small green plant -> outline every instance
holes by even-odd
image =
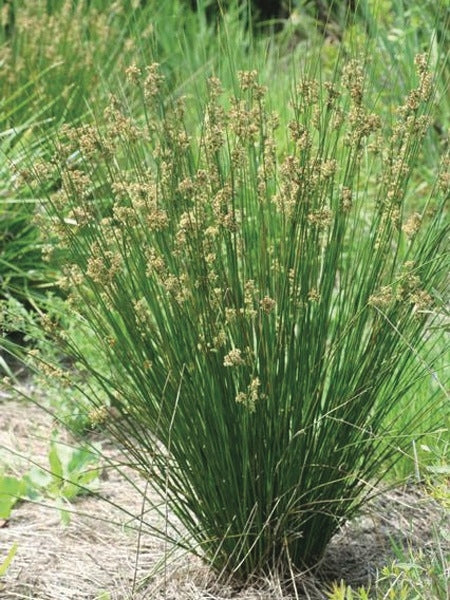
[[[448,534],[443,525],[441,531],[435,527],[432,546],[426,550],[419,550],[411,548],[404,548],[392,539],[392,548],[396,558],[379,572],[370,587],[361,587],[356,590],[343,582],[333,584],[327,596],[331,600],[368,600],[372,598],[387,600],[449,600],[448,578],[450,566],[448,552],[446,556],[446,548],[448,544]]]
[[[370,590],[363,587],[359,587],[357,591],[353,590],[351,586],[346,585],[342,580],[339,584],[335,583],[332,585],[331,590],[327,593],[327,597],[330,600],[369,600],[370,596]]]
[[[450,509],[450,466],[448,465],[436,466],[429,466],[427,470],[429,474],[427,478],[430,494],[441,504],[447,509]]]
[[[70,513],[65,509],[68,503],[80,495],[93,493],[98,489],[100,472],[98,464],[98,454],[94,453],[93,448],[81,447],[73,447],[54,440],[51,442],[48,454],[48,469],[34,464],[25,474],[20,477],[0,473],[0,519],[8,519],[17,502],[29,500],[34,501],[43,498],[55,500],[60,507],[61,519],[66,525],[70,520]]]
[[[55,500],[59,506],[62,522],[67,525],[70,520],[70,513],[66,509],[68,503],[78,496],[94,492],[98,489],[100,472],[97,456],[90,450],[86,448],[69,446],[53,440],[50,445],[48,456],[49,468],[45,469],[34,465],[23,478],[27,488],[26,495],[29,500],[36,500],[41,497]]]
[[[9,550],[5,559],[0,562],[0,577],[3,577],[7,572],[14,558],[18,548],[18,544],[14,543]]]
[[[24,479],[4,474],[0,472],[0,519],[4,520],[8,519],[15,504],[22,498],[26,491],[26,483]]]
[[[377,597],[382,597],[388,600],[408,600],[413,599],[448,600],[449,596],[448,579],[450,565],[448,556],[445,556],[443,540],[437,540],[436,550],[426,552],[409,549],[404,549],[395,544],[394,547],[398,558],[389,566],[383,568],[380,575],[377,579]]]
[[[434,185],[421,213],[409,211],[407,201],[416,159],[428,128],[432,80],[424,54],[416,57],[416,86],[386,123],[373,106],[368,68],[355,59],[337,70],[330,82],[304,75],[292,95],[288,139],[277,131],[279,120],[255,71],[240,71],[234,93],[223,93],[219,79],[210,77],[207,102],[192,106],[164,92],[164,80],[157,66],[128,68],[128,76],[142,97],[142,110],[135,116],[122,98],[113,98],[105,114],[106,126],[67,128],[57,142],[50,162],[34,166],[40,189],[50,190],[43,203],[51,219],[41,218],[48,239],[59,238],[65,287],[73,317],[94,333],[93,345],[104,366],[100,369],[57,320],[44,323],[48,334],[96,383],[103,394],[85,392],[103,425],[127,449],[136,468],[148,476],[190,534],[189,547],[209,560],[217,571],[242,579],[273,569],[285,573],[316,563],[337,528],[357,511],[375,482],[399,459],[393,448],[405,449],[433,404],[430,400],[397,427],[396,410],[427,373],[425,331],[439,320],[440,296],[445,280],[445,235],[444,203],[449,189],[445,175]],[[73,373],[57,368],[52,374],[69,383]],[[192,123],[192,114],[201,114],[201,123]]]
[[[111,593],[107,591],[101,591],[96,595],[95,600],[111,600]]]

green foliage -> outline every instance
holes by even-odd
[[[29,343],[29,350],[34,345],[39,345],[39,340],[43,340],[42,329],[37,327],[36,317],[32,310],[27,309],[24,304],[24,299],[36,298],[36,295],[31,293],[24,295],[26,288],[22,288],[17,291],[17,299],[14,295],[15,288],[8,287],[5,291],[5,298],[0,298],[0,373],[14,379],[24,368],[22,342]]]
[[[332,586],[330,591],[327,595],[328,600],[369,600],[370,597],[369,592],[370,591],[361,586],[357,591],[353,590],[351,586],[347,586],[342,580],[339,584],[335,583]]]
[[[114,99],[106,114],[106,126],[66,129],[50,162],[37,172],[38,186],[50,186],[55,179],[65,182],[62,189],[44,203],[50,211],[48,238],[57,234],[66,253],[63,269],[72,312],[95,333],[95,349],[106,368],[99,371],[73,338],[53,327],[54,337],[109,397],[90,397],[105,425],[130,454],[136,466],[153,481],[194,540],[195,549],[217,569],[243,579],[271,568],[283,572],[315,563],[340,524],[355,513],[367,493],[366,482],[378,480],[399,459],[393,448],[405,448],[433,402],[427,402],[397,428],[395,410],[427,372],[423,331],[439,318],[439,300],[445,278],[445,181],[435,185],[422,214],[409,214],[405,201],[421,142],[426,133],[431,81],[426,56],[416,58],[417,85],[398,109],[394,123],[384,122],[364,97],[371,98],[369,67],[355,61],[336,66],[333,82],[302,77],[291,97],[292,115],[282,153],[277,151],[277,118],[269,108],[270,100],[253,71],[240,73],[234,90],[222,95],[219,80],[210,78],[207,104],[189,105],[164,93],[164,80],[155,64],[144,73],[135,67],[127,73],[142,96],[142,109],[135,117],[123,99]],[[79,157],[67,170],[67,157]],[[193,123],[191,114],[200,114],[201,122]]]
[[[0,203],[0,220],[1,224],[0,237],[0,267],[2,274],[0,281],[0,297],[5,298],[12,296],[24,301],[42,294],[42,288],[50,285],[51,277],[50,268],[42,261],[41,250],[41,241],[39,237],[37,228],[32,224],[33,210],[33,203],[29,203],[19,200],[11,200]]]
[[[116,8],[103,5],[100,11],[84,2],[76,3],[71,0],[50,4],[45,0],[26,2],[14,1],[14,25],[1,48],[0,59],[4,64],[0,81],[1,90],[7,96],[27,85],[29,95],[34,96],[33,107],[38,111],[50,101],[51,105],[45,116],[54,116],[58,122],[63,118],[71,120],[86,112],[85,97],[94,97],[103,78],[107,78],[121,58],[129,54],[125,47],[138,17],[134,11],[126,11],[126,3],[116,3]],[[18,93],[19,108],[25,100],[26,95]],[[143,35],[143,25],[141,21],[139,34]],[[43,78],[38,75],[45,71]]]
[[[53,442],[52,441],[48,456],[50,470],[46,471],[38,467],[34,468],[28,473],[26,481],[32,484],[32,488],[44,490],[45,494],[51,497],[56,497],[61,496],[69,500],[84,492],[83,488],[87,488],[91,483],[98,484],[99,469],[95,468],[85,469],[89,464],[90,468],[95,461],[95,457],[90,451],[85,448],[74,448]]]
[[[0,473],[0,519],[8,519],[15,504],[19,501],[49,499],[55,500],[60,509],[61,519],[64,524],[68,524],[70,520],[70,513],[67,509],[67,505],[78,496],[95,492],[99,484],[100,469],[98,465],[98,455],[86,447],[74,447],[57,442],[55,439],[51,442],[48,454],[48,468],[44,468],[35,464],[21,478]]]
[[[24,493],[26,488],[25,480],[10,476],[8,476],[0,472],[0,519],[8,519],[14,506]]]
[[[436,453],[436,448],[430,449],[428,445],[423,445],[423,450],[431,454],[434,459],[432,463],[427,466],[425,473],[425,481],[431,495],[446,509],[450,511],[450,476],[449,453],[448,449],[449,443],[446,436],[446,444],[439,448],[440,452]],[[445,431],[448,432],[448,425]]]
[[[449,556],[445,554],[445,549],[448,544],[448,532],[443,529],[435,532],[434,537],[435,548],[426,550],[415,550],[411,548],[404,548],[392,541],[392,544],[396,557],[389,566],[384,567],[370,587],[360,587],[357,591],[343,582],[333,584],[327,596],[331,600],[369,600],[369,598],[382,598],[386,600],[448,600],[448,584]]]
[[[430,469],[444,469],[448,462],[449,450],[448,433],[450,426],[450,410],[448,394],[449,374],[449,356],[447,339],[448,335],[442,325],[433,333],[432,340],[428,340],[428,373],[416,387],[413,394],[408,394],[397,409],[397,418],[398,428],[401,429],[403,421],[409,413],[419,411],[433,397],[435,402],[435,409],[430,415],[424,415],[419,426],[421,432],[428,434],[419,436],[420,441],[412,440],[410,447],[402,458],[395,466],[394,472],[397,477],[414,479],[418,482],[430,479]]]
[[[449,539],[445,540],[441,537],[437,551],[430,552],[414,551],[395,546],[397,555],[397,559],[390,566],[383,569],[377,583],[378,591],[388,600],[421,600],[425,598],[432,600],[448,600],[448,585],[449,557],[444,555],[444,548]]]
[[[49,266],[42,259],[41,253],[42,243],[38,230],[33,221],[36,207],[34,198],[23,192],[23,187],[20,182],[24,166],[24,145],[27,149],[27,159],[37,158],[42,150],[40,137],[32,132],[33,127],[39,127],[44,124],[49,129],[49,124],[41,120],[39,112],[33,114],[33,106],[31,98],[21,102],[18,97],[29,92],[27,85],[8,96],[2,96],[0,103],[0,154],[2,158],[0,166],[0,299],[13,297],[25,302],[33,296],[37,297],[43,294],[42,290],[51,284],[54,274]],[[25,121],[20,124],[16,119],[21,110],[29,111]],[[12,121],[14,127],[9,126]]]
[[[95,600],[111,600],[112,597],[111,596],[110,592],[106,591],[101,591],[96,595]]]
[[[0,88],[4,97],[15,96],[17,105],[14,118],[8,118],[8,127],[14,127],[28,118],[31,112],[53,119],[57,123],[77,121],[81,116],[88,118],[89,106],[105,104],[108,98],[106,82],[113,83],[115,87],[126,87],[125,68],[134,63],[142,67],[156,60],[164,65],[164,71],[175,87],[192,83],[201,71],[213,69],[222,62],[224,37],[214,21],[210,23],[206,17],[207,4],[201,4],[196,12],[192,11],[186,2],[175,0],[164,2],[78,2],[67,0],[50,4],[45,0],[30,2],[15,0],[14,27],[9,37],[0,46],[0,63],[4,65],[0,77]],[[236,35],[233,53],[249,58],[250,40],[240,19],[243,11],[235,5],[226,14],[225,23]],[[264,56],[258,58],[263,63]]]
[[[89,449],[82,447],[72,447],[53,440],[50,445],[48,456],[49,468],[45,469],[34,465],[23,478],[27,486],[26,496],[31,500],[36,500],[42,498],[50,498],[57,501],[60,511],[62,522],[67,525],[70,521],[70,513],[66,509],[68,503],[78,496],[91,493],[98,489],[100,470],[97,465],[97,456]]]
[[[18,548],[18,546],[15,542],[11,547],[6,557],[0,564],[0,577],[3,577],[6,573],[10,566],[13,560]]]

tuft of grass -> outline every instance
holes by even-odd
[[[444,206],[448,193],[445,175],[434,185],[421,213],[409,213],[406,201],[420,146],[427,131],[432,82],[426,55],[416,57],[415,85],[391,121],[383,121],[371,99],[370,65],[355,60],[336,66],[331,81],[301,77],[291,97],[291,119],[279,153],[277,143],[278,116],[270,108],[270,97],[254,71],[240,71],[233,88],[223,91],[219,79],[210,77],[206,102],[167,95],[158,65],[126,71],[141,100],[141,110],[134,115],[123,98],[113,97],[103,125],[66,128],[56,143],[52,161],[34,166],[39,188],[48,190],[42,224],[49,239],[58,238],[65,287],[73,315],[93,332],[95,351],[106,367],[99,369],[84,350],[50,319],[45,328],[95,381],[103,394],[85,391],[100,421],[127,450],[135,467],[150,478],[191,536],[190,547],[218,571],[242,580],[271,570],[289,575],[290,569],[314,565],[339,526],[356,512],[375,484],[398,460],[397,448],[407,448],[422,419],[434,406],[431,398],[397,427],[395,410],[427,373],[425,332],[440,321],[440,299],[445,285],[446,237]],[[69,383],[73,374],[58,369],[51,374]]]

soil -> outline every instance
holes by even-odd
[[[383,493],[367,507],[365,513],[344,527],[332,541],[318,571],[314,574],[304,573],[296,576],[296,592],[290,592],[274,579],[259,582],[243,590],[236,590],[224,584],[218,584],[208,567],[187,552],[173,549],[150,532],[148,525],[164,525],[164,519],[150,509],[159,499],[142,478],[127,467],[117,470],[110,467],[122,458],[114,447],[102,442],[103,467],[99,495],[81,496],[70,505],[71,516],[69,525],[62,524],[59,511],[50,499],[39,503],[23,502],[15,507],[9,519],[0,523],[0,563],[14,542],[18,545],[17,553],[6,575],[0,581],[0,599],[5,600],[21,599],[58,600],[139,600],[150,599],[197,600],[234,598],[238,600],[286,600],[293,598],[326,599],[325,591],[331,582],[343,580],[355,587],[370,582],[382,566],[392,562],[392,539],[402,546],[426,550],[433,545],[433,528],[449,526],[449,515],[418,486],[409,486]],[[21,474],[30,468],[30,461],[45,465],[51,435],[55,425],[51,415],[32,403],[12,397],[0,389],[0,462],[15,474]],[[145,512],[145,526],[139,517]],[[67,443],[71,443],[68,434],[64,434]]]

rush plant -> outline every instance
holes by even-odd
[[[424,54],[416,57],[416,85],[385,122],[371,99],[370,67],[355,59],[337,68],[333,79],[303,76],[293,91],[290,102],[291,118],[287,131],[280,131],[265,88],[254,71],[239,72],[234,93],[224,92],[217,77],[208,79],[208,99],[193,106],[166,93],[159,65],[128,68],[128,77],[142,96],[142,113],[133,116],[124,99],[112,98],[103,126],[67,127],[56,142],[51,161],[34,165],[37,189],[49,189],[43,202],[49,216],[40,218],[55,259],[60,258],[70,311],[95,339],[95,351],[86,352],[54,321],[45,316],[45,328],[95,381],[103,393],[85,392],[93,408],[92,414],[128,452],[132,464],[152,482],[191,538],[177,539],[208,560],[216,570],[242,580],[274,569],[282,573],[317,563],[338,527],[351,517],[408,445],[430,403],[403,419],[401,432],[395,422],[396,409],[427,373],[425,350],[433,344],[423,336],[439,318],[439,306],[445,278],[445,238],[444,201],[448,194],[448,176],[443,169],[421,213],[408,210],[408,188],[428,125],[432,80]],[[70,382],[74,372],[57,369],[52,374]]]

